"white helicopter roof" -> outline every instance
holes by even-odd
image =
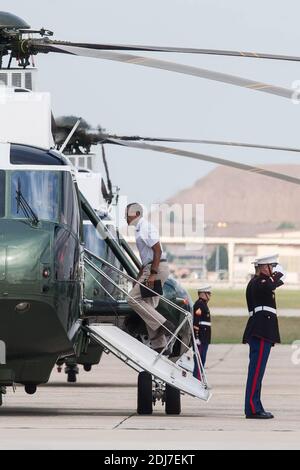
[[[0,86],[0,102],[1,106],[0,121],[0,142],[5,143],[9,142],[33,146],[48,149],[54,145],[51,129],[51,102],[50,93],[42,93],[34,92],[21,88],[11,88],[4,86]]]
[[[0,169],[5,170],[35,170],[42,171],[46,170],[57,171],[69,171],[75,178],[75,172],[69,161],[66,157],[51,149],[45,149],[26,145],[11,143],[0,143]]]
[[[101,188],[101,181],[102,177],[101,173],[95,173],[91,171],[85,170],[77,169],[76,174],[76,179],[80,190],[88,201],[91,206],[96,210],[100,210],[106,206],[102,193]]]

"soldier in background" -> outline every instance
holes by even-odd
[[[207,355],[208,349],[211,342],[211,318],[210,311],[208,306],[211,296],[211,286],[206,285],[199,288],[198,293],[198,300],[195,302],[193,310],[194,317],[193,318],[193,324],[194,332],[198,349],[203,367],[205,366]],[[195,356],[194,361],[195,362],[193,375],[200,380],[200,373],[196,358]]]
[[[282,279],[284,275],[281,268],[278,264],[278,255],[260,257],[255,260],[256,274],[250,281],[247,287],[246,294],[248,308],[250,316],[246,328],[243,339],[243,343],[248,343],[250,348],[250,357],[245,402],[245,414],[247,419],[271,419],[275,417],[270,413],[265,411],[261,402],[261,393],[262,383],[271,348],[276,343],[281,343],[280,338],[276,307],[275,293],[275,289],[283,285]]]

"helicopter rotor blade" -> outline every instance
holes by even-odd
[[[203,154],[170,147],[161,146],[137,142],[119,141],[111,138],[108,142],[112,142],[112,143],[127,147],[136,148],[146,150],[151,150],[156,152],[165,153],[176,156],[181,156],[217,164],[230,167],[248,172],[262,175],[281,180],[287,182],[295,184],[300,185],[300,178],[295,177],[265,169],[221,158]]]
[[[58,44],[45,43],[40,46],[34,46],[34,51],[64,53],[78,56],[94,58],[119,62],[174,72],[182,74],[204,78],[210,80],[229,84],[245,88],[279,96],[289,99],[293,98],[295,94],[295,90],[285,88],[232,75],[223,73],[167,61],[128,54],[78,47],[57,45]]]
[[[148,52],[153,52],[176,53],[189,54],[208,55],[223,56],[238,57],[273,60],[290,61],[300,62],[300,56],[295,56],[280,54],[261,53],[248,51],[237,51],[217,49],[197,48],[178,47],[142,45],[114,44],[109,43],[107,44],[79,43],[63,41],[51,41],[54,47],[59,46],[69,46],[87,49],[110,51],[115,51]]]
[[[245,143],[241,142],[225,141],[202,139],[195,139],[167,138],[157,137],[127,136],[116,136],[107,134],[105,137],[109,139],[134,142],[166,142],[198,144],[203,144],[223,146],[239,147],[250,148],[262,149],[300,153],[300,148],[277,146],[258,144]]]

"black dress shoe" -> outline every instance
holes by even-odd
[[[267,419],[273,419],[274,417],[274,415],[272,413],[264,411],[264,413],[268,416],[270,417]]]
[[[164,352],[163,355],[166,356],[170,356],[172,352],[171,349],[167,348]],[[159,354],[163,351],[164,348],[157,348],[153,349],[153,350]]]
[[[154,338],[151,339],[156,339],[163,335],[166,336],[171,336],[171,333],[174,333],[176,330],[176,328],[174,324],[168,320],[166,320],[166,322],[157,329],[155,333],[156,333]]]
[[[170,336],[170,334],[175,332],[176,330],[176,328],[174,324],[168,320],[160,327],[164,330],[164,333],[166,336]]]
[[[246,419],[273,419],[274,417],[272,413],[263,411],[255,414],[246,415]]]

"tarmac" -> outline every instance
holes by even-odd
[[[113,450],[122,449],[131,450],[136,449],[157,450],[227,449],[300,449],[300,344],[292,346],[276,346],[272,351],[263,389],[263,401],[265,408],[275,414],[275,419],[266,421],[246,420],[243,414],[244,389],[248,362],[248,347],[241,345],[212,345],[209,351],[207,376],[214,393],[209,404],[187,396],[182,396],[182,414],[178,416],[166,416],[160,402],[156,405],[152,416],[137,416],[136,411],[136,390],[137,374],[112,355],[104,355],[100,364],[88,374],[81,369],[77,384],[67,384],[65,374],[54,371],[48,384],[39,388],[35,396],[28,396],[20,385],[15,392],[9,389],[0,412],[0,449],[98,449]]]

